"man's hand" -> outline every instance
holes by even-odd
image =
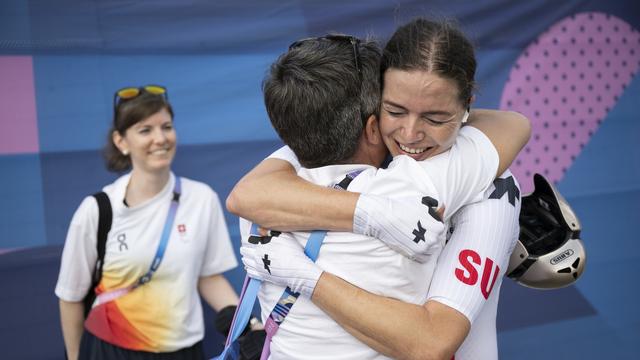
[[[285,236],[280,236],[265,243],[251,243],[243,242],[241,249],[242,261],[249,276],[256,279],[273,283],[277,285],[290,287],[294,292],[298,292],[310,298],[322,272],[320,268],[304,254],[304,249],[294,240]]]
[[[361,194],[356,206],[353,228],[353,232],[377,238],[402,255],[422,263],[428,261],[433,253],[443,245],[446,233],[442,218],[443,208],[434,197],[427,196],[397,200],[375,195]]]

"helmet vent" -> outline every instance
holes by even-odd
[[[570,273],[572,272],[571,268],[567,267],[562,269],[561,269],[556,272],[560,273]]]
[[[577,270],[580,260],[579,256],[574,262],[572,265],[572,266],[575,270],[576,268]]]

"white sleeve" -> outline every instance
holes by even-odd
[[[55,294],[62,300],[72,302],[82,301],[90,289],[92,281],[92,276],[97,259],[97,247],[98,207],[95,197],[89,196],[84,199],[74,214],[68,230],[63,250],[58,280],[55,289]]]
[[[448,151],[429,159],[418,162],[407,156],[396,156],[387,169],[380,169],[362,192],[368,195],[380,195],[391,200],[385,202],[380,199],[368,201],[361,196],[354,213],[354,232],[378,238],[397,251],[409,258],[424,262],[434,249],[432,245],[438,245],[441,232],[444,228],[435,213],[437,208],[445,207],[444,222],[463,205],[479,201],[495,176],[498,165],[498,155],[496,149],[485,135],[475,128],[465,127],[460,132],[453,147]],[[418,203],[428,207],[409,206]],[[421,235],[425,233],[429,235],[429,239]],[[393,206],[395,201],[398,206]]]
[[[211,222],[209,226],[209,230],[207,240],[207,244],[202,268],[200,272],[200,276],[208,276],[222,273],[237,266],[237,262],[230,238],[221,205],[217,194],[211,189],[212,199],[210,202],[211,206]]]
[[[407,156],[397,156],[387,169],[380,169],[364,188],[357,202],[354,214],[353,229],[354,233],[365,235],[379,239],[397,252],[411,259],[422,263],[432,258],[435,252],[439,252],[444,241],[445,227],[436,211],[440,202],[440,197],[435,189],[431,178],[418,162]]]
[[[495,148],[486,135],[476,128],[469,126],[465,126],[460,131],[455,143],[448,153],[421,162],[426,171],[430,174],[445,206],[445,221],[464,205],[473,203],[481,200],[484,192],[491,184],[495,177],[499,163],[499,157]]]
[[[434,300],[460,311],[473,323],[483,308],[489,296],[499,296],[498,292],[492,292],[495,288],[499,288],[507,267],[511,253],[519,234],[519,219],[520,206],[519,189],[517,199],[498,190],[492,185],[484,194],[484,198],[481,202],[465,206],[453,219],[454,231],[439,258],[435,273],[428,294],[428,300]],[[511,177],[510,173],[505,173],[506,179]],[[512,177],[514,186],[518,187],[517,183]]]
[[[272,158],[283,160],[289,162],[295,169],[297,173],[302,167],[297,157],[293,151],[287,146],[283,146],[267,157]]]
[[[250,235],[250,231],[252,223],[248,220],[240,217],[239,220],[239,228],[241,244],[241,246],[243,242],[247,241]]]

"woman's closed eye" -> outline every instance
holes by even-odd
[[[393,117],[399,117],[405,115],[406,112],[401,110],[388,109],[384,109],[386,113]]]
[[[451,120],[433,119],[435,118],[425,117],[423,115],[422,119],[427,122],[435,126],[440,126],[448,123],[453,120]]]

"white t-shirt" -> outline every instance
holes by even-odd
[[[368,166],[349,186],[350,191],[370,193],[399,198],[431,196],[446,205],[445,220],[456,210],[468,203],[479,201],[495,176],[498,163],[497,152],[486,136],[474,128],[464,127],[451,150],[426,161],[417,162],[406,156],[397,156],[386,170],[377,170]],[[321,248],[317,263],[322,269],[334,274],[359,287],[376,294],[395,298],[409,303],[420,304],[424,303],[439,251],[435,248],[433,260],[420,264],[405,257],[394,251],[379,240],[351,233],[329,232]],[[271,359],[386,359],[348,333],[307,298],[300,297],[274,337],[271,346]],[[317,184],[329,186],[342,180],[347,173],[363,167],[362,165],[337,165],[313,169],[299,168],[298,175]],[[263,319],[267,317],[285,288],[266,283],[259,294]],[[303,232],[281,233],[277,241],[298,241],[303,247],[310,233]],[[282,158],[296,164],[291,151],[286,148],[274,153],[272,157]],[[247,221],[240,221],[243,242],[247,239],[250,225]]]
[[[111,331],[117,338],[108,338],[109,342],[130,349],[154,352],[168,352],[191,346],[203,338],[204,329],[201,305],[197,289],[198,278],[221,273],[237,266],[218,196],[208,185],[181,177],[181,195],[172,230],[162,262],[150,282],[107,304],[110,308]],[[131,208],[124,205],[124,194],[130,178],[128,173],[103,189],[109,196],[113,212],[112,226],[107,238],[102,279],[97,288],[102,292],[126,287],[136,282],[138,278],[147,272],[156,253],[172,197],[175,178],[172,173],[169,182],[157,195],[143,203]],[[63,252],[60,271],[55,293],[62,300],[74,302],[81,301],[91,286],[91,277],[97,259],[96,238],[98,219],[98,206],[94,198],[90,196],[85,198],[73,216],[68,232]],[[95,336],[101,337],[101,329],[91,329]]]
[[[455,354],[455,360],[470,360],[474,359],[493,360],[498,358],[496,331],[496,321],[499,292],[512,252],[519,235],[520,191],[517,181],[510,171],[505,171],[485,193],[482,201],[464,207],[452,217],[453,232],[439,259],[427,299],[438,301],[463,313],[471,323],[470,333]]]

